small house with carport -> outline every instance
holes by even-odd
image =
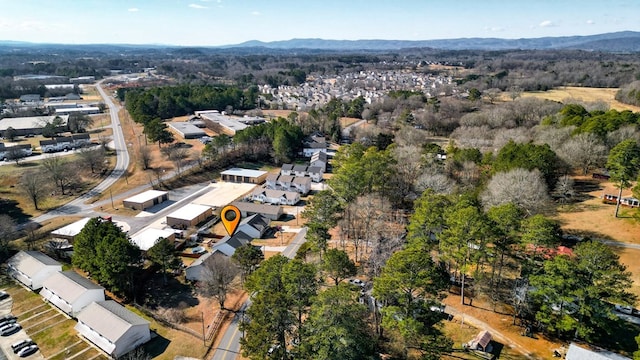
[[[292,164],[283,164],[281,168],[280,174],[283,175],[288,175],[286,176],[292,175],[294,165]]]
[[[168,192],[164,191],[154,190],[147,190],[147,191],[128,198],[123,201],[123,206],[136,210],[139,210],[143,211],[149,208],[168,200]]]
[[[173,212],[166,216],[166,224],[174,228],[185,229],[196,225],[205,221],[213,215],[213,209],[209,206],[197,204],[189,204]]]
[[[240,210],[242,216],[245,217],[255,214],[260,214],[265,217],[273,221],[278,220],[284,213],[283,208],[278,205],[260,204],[251,202],[237,201],[231,204],[235,206]]]
[[[176,235],[175,231],[168,229],[164,229],[148,228],[131,237],[130,242],[135,245],[141,250],[145,252],[151,248],[158,242],[160,238],[164,238],[168,240],[172,243],[175,239]]]
[[[267,175],[267,171],[256,170],[237,168],[232,168],[221,172],[222,181],[239,183],[243,183],[262,184],[266,179]]]
[[[78,322],[75,327],[81,336],[91,342],[113,358],[118,358],[126,354],[149,341],[151,337],[149,322],[112,300],[96,302],[90,304],[79,313],[77,317]]]
[[[104,288],[94,283],[90,280],[80,275],[74,271],[65,271],[55,273],[45,280],[40,294],[44,299],[57,307],[62,311],[70,316],[75,317],[84,308],[94,301],[105,301]]]
[[[203,280],[203,276],[207,265],[207,262],[212,261],[216,257],[228,257],[221,252],[214,249],[213,251],[205,253],[185,269],[185,278],[190,281],[199,281]]]
[[[298,164],[299,165],[295,165],[293,169],[293,175],[297,177],[303,177],[307,175],[307,167],[306,165]]]
[[[38,251],[20,251],[7,261],[8,271],[9,275],[32,290],[38,290],[42,288],[45,280],[56,273],[62,271],[62,266],[59,262],[44,254]]]
[[[73,242],[75,238],[82,230],[91,218],[87,217],[79,220],[70,224],[55,230],[51,232],[51,237],[57,239],[64,239],[70,241],[68,242]]]
[[[268,229],[270,225],[270,220],[267,218],[259,214],[255,214],[250,216],[243,219],[239,225],[237,231],[241,231],[247,234],[252,238],[261,238]]]
[[[312,179],[309,177],[295,177],[292,182],[293,188],[295,191],[303,195],[307,195],[310,192],[311,188],[311,183]]]
[[[239,247],[243,246],[250,243],[254,239],[249,235],[241,231],[237,231],[231,236],[226,236],[213,246],[212,251],[218,252],[227,256],[231,257]]]

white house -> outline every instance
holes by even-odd
[[[130,352],[150,340],[150,323],[144,319],[112,300],[109,301],[93,302],[82,310],[77,317],[78,322],[75,328],[81,336],[97,346],[113,358],[117,358]]]
[[[328,162],[328,155],[324,152],[320,152],[322,151],[314,153],[311,157],[310,162],[310,166],[316,166],[321,168],[323,172],[326,171],[326,166]]]
[[[278,174],[269,174],[266,178],[265,182],[265,186],[268,188],[272,189],[276,189],[277,183],[279,176]]]
[[[282,175],[278,178],[277,183],[277,185],[281,187],[283,189],[289,189],[292,185],[292,183],[295,177],[294,176],[286,175]]]
[[[631,360],[630,358],[605,350],[596,351],[587,349],[577,345],[572,342],[569,347],[565,357],[566,360]]]
[[[92,218],[86,217],[75,222],[58,229],[51,232],[51,236],[55,238],[65,239],[72,242],[77,235],[81,232],[84,227],[89,221]]]
[[[325,137],[317,134],[309,137],[303,144],[303,157],[311,157],[314,153],[319,152],[326,152],[327,148],[327,143]]]
[[[44,281],[40,294],[43,298],[51,303],[67,314],[74,317],[85,307],[95,301],[105,301],[104,288],[94,283],[88,279],[80,275],[74,271],[66,271],[62,272],[57,272]]]
[[[268,203],[278,205],[294,205],[298,203],[300,199],[299,193],[295,192],[288,191],[274,190],[262,188],[257,188],[250,196],[251,201],[257,201],[263,203]]]
[[[283,175],[292,175],[293,168],[293,164],[283,164],[281,168],[281,170],[280,174]]]
[[[306,165],[302,165],[298,164],[300,165],[295,165],[293,168],[293,175],[297,177],[303,177],[307,175],[307,167]]]
[[[259,214],[255,214],[250,216],[243,219],[239,225],[237,230],[240,232],[241,231],[248,235],[252,238],[261,238],[266,231],[269,227],[270,223],[269,219]]]
[[[295,177],[292,183],[294,190],[301,194],[305,195],[308,194],[311,189],[311,183],[312,179],[309,177]]]
[[[62,271],[62,266],[59,262],[40,252],[36,251],[21,251],[12,257],[7,262],[9,275],[28,287],[33,290],[37,290],[41,289],[45,280],[56,273]]]
[[[260,214],[266,217],[271,220],[278,220],[284,213],[282,207],[277,205],[261,204],[254,203],[250,202],[246,202],[236,201],[231,204],[234,205],[240,210],[243,217],[246,217],[255,214]]]
[[[321,182],[323,179],[324,170],[318,166],[309,166],[307,170],[307,174],[311,179],[314,182]]]

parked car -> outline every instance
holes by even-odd
[[[17,318],[12,314],[5,314],[7,315],[0,316],[0,323],[5,321],[8,320],[14,320]]]
[[[349,282],[350,283],[354,285],[360,286],[361,287],[365,287],[366,283],[359,279],[355,278],[354,279],[350,279]]]
[[[0,290],[0,300],[3,300],[10,297],[10,296],[7,292]]]
[[[3,336],[9,336],[13,334],[21,329],[21,326],[17,323],[12,323],[1,327],[0,328],[0,335]]]
[[[14,318],[12,319],[7,319],[0,321],[0,329],[10,324],[16,323],[16,319]]]
[[[37,351],[38,351],[38,346],[35,344],[34,344],[26,347],[25,347],[18,352],[17,355],[21,357],[25,357],[31,355]]]
[[[22,349],[28,346],[36,344],[29,338],[27,338],[14,343],[14,344],[11,345],[11,347],[14,353],[16,354]]]

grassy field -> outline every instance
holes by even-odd
[[[566,103],[572,100],[576,100],[584,102],[595,102],[602,101],[608,104],[611,108],[619,111],[626,110],[630,110],[634,112],[640,111],[640,107],[638,107],[621,103],[615,99],[615,95],[618,90],[617,88],[599,88],[577,87],[561,87],[548,91],[526,92],[522,93],[522,97],[533,97]]]

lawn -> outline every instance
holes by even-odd
[[[561,102],[567,102],[573,100],[588,102],[595,102],[602,101],[608,104],[611,108],[619,111],[626,110],[630,110],[636,112],[640,111],[640,107],[638,107],[621,103],[615,100],[615,95],[618,90],[617,88],[600,88],[578,87],[560,87],[552,90],[544,91],[526,92],[522,93],[522,97],[533,97],[546,99]]]

